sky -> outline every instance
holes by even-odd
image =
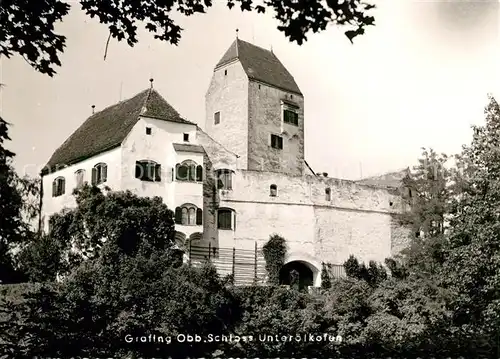
[[[138,44],[133,47],[111,40],[105,61],[103,57],[108,33],[105,26],[87,16],[72,1],[72,11],[56,29],[67,37],[67,46],[61,58],[63,64],[53,78],[37,73],[20,57],[0,58],[0,83],[6,84],[0,91],[0,116],[12,124],[9,131],[12,142],[6,146],[16,153],[15,168],[22,174],[36,175],[53,153],[91,114],[91,106],[95,105],[97,111],[132,96],[150,86],[149,79],[154,77],[154,87],[182,116],[204,128],[205,116],[205,96],[215,65],[233,41],[239,28],[239,38],[273,51],[293,75],[305,98],[305,157],[315,172],[326,172],[332,177],[356,179],[414,166],[423,146],[450,154],[459,152],[463,144],[471,143],[471,126],[484,124],[483,110],[490,92],[500,100],[500,9],[498,0],[448,1],[378,0],[374,14],[376,26],[368,28],[365,35],[355,38],[352,45],[343,33],[344,29],[334,26],[319,34],[311,33],[302,46],[290,42],[277,28],[278,24],[271,14],[255,14],[227,8],[224,1],[216,0],[207,13],[176,18],[184,30],[178,47],[160,42],[144,31],[140,33]]]

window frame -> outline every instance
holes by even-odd
[[[83,187],[85,183],[85,179],[86,171],[85,169],[79,169],[74,172],[76,185],[75,186],[76,189]],[[79,183],[79,179],[81,175],[81,183]]]
[[[59,176],[55,178],[52,183],[52,197],[57,197],[61,196],[65,194],[65,184],[66,184],[64,176]]]
[[[198,183],[203,182],[203,166],[192,160],[188,159],[176,164],[175,169],[175,177],[174,175],[176,181],[185,182],[189,182]],[[186,170],[186,178],[179,177],[179,170],[183,166]]]
[[[283,111],[283,122],[286,124],[292,125],[298,127],[299,125],[299,115],[297,111],[293,109],[289,106],[284,106]],[[289,118],[291,113],[293,115],[292,119]]]
[[[161,182],[161,165],[155,161],[151,160],[137,160],[135,167],[135,178],[145,182]],[[141,168],[141,166],[145,166],[141,170],[142,177],[138,177],[138,168]],[[151,168],[153,168],[151,173]]]
[[[278,195],[278,188],[276,184],[271,184],[269,188],[270,189],[270,193],[269,196],[272,197],[277,197]]]
[[[236,214],[234,210],[235,209],[228,208],[224,207],[226,208],[219,208],[217,211],[217,229],[220,230],[229,230],[234,231],[236,227]],[[228,214],[229,216],[229,226],[221,226],[221,214]],[[227,223],[227,218],[225,220]]]
[[[221,117],[220,112],[221,111],[218,111],[214,113],[214,125],[216,125],[220,124]]]
[[[283,150],[283,137],[275,134],[271,134],[270,141],[270,146],[275,149],[279,150]],[[275,141],[272,140],[275,139]]]
[[[232,190],[233,188],[232,183],[233,185],[233,175],[234,171],[229,169],[223,168],[225,169],[219,169],[215,171],[216,177],[217,189],[226,190]]]
[[[92,169],[92,184],[96,186],[107,182],[107,164],[103,162],[98,162]]]
[[[189,226],[196,226],[203,225],[203,210],[199,207],[191,203],[185,203],[176,207],[175,210],[174,222],[176,225]]]

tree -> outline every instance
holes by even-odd
[[[266,263],[265,267],[269,277],[268,282],[273,285],[277,285],[280,284],[280,271],[285,263],[285,258],[287,249],[286,244],[286,240],[278,234],[273,234],[268,241],[263,247],[262,251],[264,256]]]
[[[64,210],[52,216],[49,220],[50,233],[29,243],[20,253],[20,265],[33,281],[43,281],[48,280],[58,274],[67,274],[87,260],[105,256],[115,257],[119,253],[134,255],[139,252],[147,256],[159,250],[168,250],[171,256],[174,252],[174,226],[173,213],[162,201],[159,197],[150,198],[136,196],[129,191],[121,192],[104,192],[97,187],[86,185],[74,192],[77,204],[76,208],[69,210]]]
[[[101,257],[85,262],[60,283],[45,284],[25,297],[24,301],[17,303],[9,302],[2,308],[8,319],[0,322],[0,330],[5,341],[0,348],[0,357],[110,357],[130,357],[134,355],[138,357],[201,357],[210,356],[220,344],[218,341],[193,343],[176,340],[177,335],[198,335],[207,339],[208,334],[217,335],[226,334],[235,319],[233,313],[233,297],[210,264],[197,268],[186,266],[174,267],[167,250],[160,250],[147,256],[141,252],[131,256],[118,250],[112,258]],[[160,338],[171,338],[171,343],[160,342]],[[141,337],[151,338],[145,342],[141,341]]]
[[[10,140],[8,133],[8,123],[0,117],[0,231],[0,283],[8,283],[17,282],[22,279],[19,273],[15,270],[16,264],[12,251],[21,244],[27,241],[33,235],[29,221],[36,217],[38,210],[38,194],[37,182],[33,181],[28,178],[19,178],[11,164],[15,154],[4,147],[4,142]]]
[[[465,146],[460,157],[465,173],[460,195],[455,198],[453,207],[455,212],[450,222],[450,234],[446,249],[446,260],[443,267],[442,284],[454,288],[456,295],[450,305],[454,310],[453,325],[457,327],[462,336],[475,343],[484,340],[484,350],[491,352],[496,351],[499,356],[500,351],[497,347],[500,324],[500,221],[499,213],[500,203],[500,108],[495,98],[491,97],[485,109],[486,125],[473,127],[474,132],[472,142],[469,146]]]
[[[17,53],[38,71],[52,77],[55,73],[54,66],[61,66],[59,57],[66,45],[66,37],[54,31],[56,24],[66,16],[70,9],[70,1],[58,0],[41,0],[36,2],[27,0],[3,0],[0,9],[0,21],[2,28],[0,35],[0,54],[9,57]],[[290,2],[279,0],[265,0],[259,4],[253,0],[227,0],[227,5],[230,9],[238,5],[242,11],[254,11],[261,13],[272,11],[279,24],[278,29],[284,33],[286,37],[300,45],[307,39],[306,35],[311,31],[318,32],[326,29],[328,24],[347,26],[345,34],[351,41],[356,36],[364,34],[366,26],[374,25],[374,18],[367,14],[376,6],[362,0],[337,0],[317,1],[301,0]],[[174,44],[178,44],[182,30],[171,17],[176,13],[187,16],[206,12],[214,4],[212,0],[183,1],[179,0],[136,2],[122,0],[118,1],[104,0],[79,0],[82,10],[92,18],[96,17],[108,27],[111,37],[120,41],[126,41],[131,47],[138,42],[137,36],[138,22],[143,23],[146,29],[154,34],[154,38]]]

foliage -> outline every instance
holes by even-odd
[[[17,256],[17,261],[19,264],[19,269],[25,276],[28,281],[33,282],[48,282],[56,280],[57,274],[65,272],[67,268],[64,267],[63,258],[63,250],[60,242],[49,236],[42,234],[31,241],[23,248]]]
[[[387,271],[382,265],[378,264],[374,261],[370,261],[367,267],[364,263],[360,263],[352,254],[344,264],[344,268],[347,276],[353,278],[366,281],[370,286],[378,286],[382,282],[387,279]]]
[[[0,21],[2,28],[0,35],[0,54],[9,58],[14,54],[19,54],[37,71],[51,76],[55,74],[54,66],[61,66],[60,56],[66,45],[66,37],[56,32],[55,27],[70,11],[70,2],[62,0],[41,0],[36,2],[25,0],[3,0],[0,9]],[[306,35],[312,31],[316,33],[325,29],[329,24],[347,26],[345,34],[351,41],[356,36],[364,34],[366,26],[374,25],[374,17],[367,14],[376,6],[362,0],[329,0],[325,2],[301,0],[290,2],[284,2],[280,0],[266,0],[259,4],[252,0],[227,0],[227,5],[230,9],[239,4],[241,11],[254,11],[260,14],[270,10],[279,23],[278,30],[282,31],[290,41],[295,41],[300,45],[307,39]],[[154,38],[177,45],[181,36],[182,28],[175,23],[173,18],[176,13],[185,16],[206,13],[213,4],[212,0],[182,2],[177,0],[140,2],[100,0],[79,0],[82,10],[92,18],[96,17],[108,27],[111,37],[120,41],[125,41],[132,47],[138,42],[137,31],[139,22],[144,24],[146,30],[154,34]]]
[[[299,289],[300,284],[299,282],[300,278],[299,277],[300,275],[298,271],[294,269],[292,270],[291,270],[289,274],[290,276],[290,288],[291,288],[298,291],[300,288]]]
[[[129,255],[135,255],[140,251],[145,254],[150,254],[158,250],[164,250],[173,246],[174,227],[173,212],[169,210],[159,197],[150,198],[137,196],[128,191],[124,192],[111,192],[103,193],[99,188],[86,185],[74,193],[76,199],[77,207],[54,215],[49,219],[51,240],[56,244],[53,248],[59,250],[61,263],[55,265],[64,272],[68,272],[87,259],[97,258],[101,255],[115,255],[119,252]]]
[[[403,213],[400,219],[403,223],[411,226],[413,235],[422,233],[424,238],[431,237],[435,237],[444,234],[445,228],[445,217],[449,210],[449,206],[451,198],[450,184],[452,173],[445,165],[449,157],[445,154],[438,154],[432,149],[423,148],[421,157],[418,160],[418,164],[413,168],[413,172],[408,176],[403,179],[403,186],[407,191],[404,196],[412,210]]]
[[[44,286],[26,297],[26,301],[21,303],[9,303],[6,308],[11,320],[3,322],[0,330],[6,334],[7,345],[3,346],[0,356],[15,353],[24,357],[40,356],[45,357],[108,357],[111,352],[115,356],[132,355],[152,357],[164,356],[168,353],[175,353],[180,356],[203,356],[211,353],[219,343],[181,343],[174,340],[169,344],[154,342],[143,343],[130,340],[126,338],[152,335],[175,338],[179,334],[196,333],[204,337],[210,334],[218,335],[231,325],[234,317],[232,313],[233,298],[220,280],[214,268],[208,264],[200,268],[184,266],[174,268],[165,251],[148,257],[141,254],[134,256],[120,255],[112,261],[104,257],[86,262],[61,283]]]
[[[454,289],[456,294],[449,306],[453,308],[454,314],[452,324],[466,337],[481,337],[487,350],[500,350],[496,345],[500,332],[500,220],[499,216],[500,200],[500,151],[500,107],[494,98],[490,97],[489,103],[485,109],[486,122],[484,126],[475,126],[472,142],[469,146],[465,146],[460,156],[463,180],[460,187],[461,191],[455,198],[453,205],[454,214],[450,221],[450,232],[445,250],[446,255],[441,278],[444,285]]]
[[[266,269],[268,273],[269,277],[268,282],[271,284],[278,285],[280,278],[280,271],[283,266],[285,261],[286,251],[286,243],[285,239],[277,234],[273,234],[268,241],[263,247],[263,252],[264,258],[266,262]]]
[[[4,147],[4,142],[10,140],[8,133],[8,123],[0,117],[0,226],[0,283],[14,283],[22,280],[22,276],[16,269],[16,262],[12,252],[18,246],[33,236],[29,221],[36,217],[38,210],[38,183],[26,177],[21,179],[13,169],[12,164],[14,153]]]
[[[321,278],[321,288],[325,290],[326,290],[330,289],[332,284],[331,281],[330,275],[331,265],[330,263],[322,263]]]

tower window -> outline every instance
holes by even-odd
[[[283,115],[283,119],[285,123],[291,124],[297,126],[298,126],[298,113],[289,109],[284,109]]]
[[[151,127],[146,127],[146,135],[151,135],[152,131]]]
[[[272,134],[271,135],[271,147],[277,149],[283,149],[283,138],[279,136]]]
[[[227,68],[224,72],[225,77],[227,74]]]
[[[220,112],[216,112],[214,115],[214,124],[216,125],[220,123]]]
[[[189,142],[189,135],[188,133],[184,133],[183,136],[183,138],[185,142]]]
[[[277,196],[277,186],[274,184],[273,183],[270,187],[270,196],[275,197]]]
[[[331,190],[330,188],[326,188],[325,191],[325,199],[326,201],[330,201],[331,199]]]

